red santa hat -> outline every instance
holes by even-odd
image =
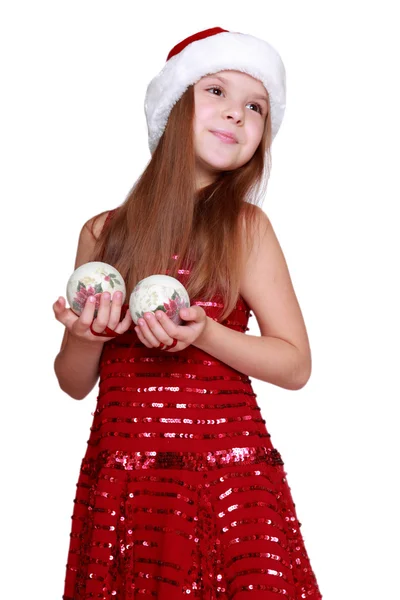
[[[194,84],[204,76],[224,70],[237,70],[248,74],[261,81],[269,94],[271,114],[272,141],[276,135],[283,119],[286,105],[286,78],[285,67],[279,54],[268,42],[247,34],[232,32],[216,27],[195,34],[178,43],[169,53],[165,65],[159,74],[153,78],[147,88],[145,100],[145,111],[148,129],[148,140],[151,153],[153,153],[165,129],[171,109],[190,85]]]

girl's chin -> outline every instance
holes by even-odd
[[[203,168],[209,172],[215,174],[217,174],[222,171],[226,171],[236,169],[239,165],[235,162],[231,160],[221,160],[221,157],[219,157],[214,160],[208,160],[207,162],[203,161]]]

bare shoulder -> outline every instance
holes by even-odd
[[[75,269],[85,263],[90,261],[97,240],[102,230],[110,211],[106,211],[94,216],[84,223],[81,229],[79,236],[78,245],[75,262]]]
[[[309,342],[305,324],[291,279],[287,263],[282,249],[270,219],[261,208],[257,207],[257,217],[252,233],[254,244],[245,257],[241,281],[240,292],[254,313],[260,329],[261,335],[274,337],[282,339],[297,347],[303,354],[311,360]]]

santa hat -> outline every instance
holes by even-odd
[[[278,132],[283,118],[286,105],[286,80],[285,67],[279,54],[270,44],[265,41],[247,34],[232,32],[217,27],[194,34],[178,44],[169,52],[166,63],[160,73],[154,77],[148,86],[145,99],[145,111],[148,129],[148,140],[151,153],[153,153],[165,129],[172,108],[189,86],[200,80],[203,76],[225,70],[237,70],[248,74],[261,81],[268,92],[271,106],[271,118],[272,140]]]

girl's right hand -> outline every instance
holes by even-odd
[[[113,339],[109,336],[94,336],[90,330],[91,325],[96,332],[104,332],[105,328],[108,327],[116,332],[116,336],[127,331],[132,322],[129,308],[126,312],[124,319],[120,321],[121,310],[122,306],[122,292],[114,292],[112,303],[110,293],[102,292],[100,299],[100,303],[96,319],[94,318],[95,306],[95,297],[89,297],[80,316],[76,315],[70,308],[66,308],[66,301],[62,296],[53,304],[53,308],[56,319],[62,323],[67,329],[70,334],[83,341],[95,341],[103,343],[108,340]]]

